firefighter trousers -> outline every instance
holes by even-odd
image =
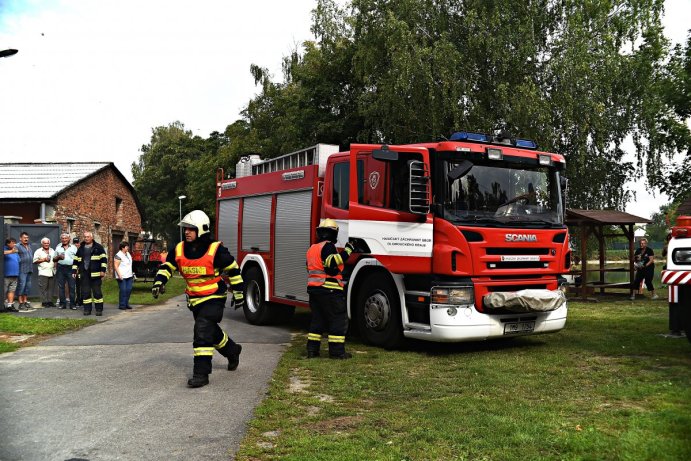
[[[348,326],[348,321],[346,309],[345,294],[341,291],[323,289],[323,291],[314,291],[309,293],[309,302],[312,315],[308,337],[307,348],[308,352],[318,353],[320,348],[322,334],[327,333],[328,337],[329,356],[341,356],[345,354],[345,337]]]
[[[195,322],[194,323],[194,335],[193,339],[194,357],[194,362],[193,373],[196,375],[207,375],[211,373],[212,369],[212,359],[214,350],[216,350],[227,359],[238,352],[236,344],[218,325],[221,321],[223,317],[223,312],[225,305],[225,299],[210,299],[191,308]]]
[[[100,278],[92,278],[88,275],[82,274],[81,279],[81,291],[84,309],[85,312],[91,312],[93,306],[97,312],[101,312],[103,308],[102,279]]]

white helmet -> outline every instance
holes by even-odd
[[[194,210],[183,217],[179,224],[180,227],[185,228],[193,228],[197,230],[197,238],[205,234],[210,232],[210,221],[208,216],[201,210]]]

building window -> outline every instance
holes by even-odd
[[[67,218],[66,221],[66,228],[65,232],[71,235],[74,228],[75,218]]]
[[[123,200],[121,198],[117,197],[115,199],[115,205],[116,213],[118,213],[118,215],[121,211],[122,205]]]

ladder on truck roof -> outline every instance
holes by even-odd
[[[271,159],[263,160],[257,155],[248,155],[242,157],[236,166],[236,178],[285,170],[313,165],[319,165],[319,175],[322,176],[325,170],[327,158],[331,155],[339,151],[339,145],[322,144],[319,144],[290,153],[282,155]]]

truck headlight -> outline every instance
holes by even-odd
[[[691,265],[691,248],[677,248],[672,253],[672,260],[674,264],[685,265]]]
[[[474,304],[474,291],[472,286],[465,287],[433,287],[431,291],[431,304],[450,304],[454,305],[463,304]]]

